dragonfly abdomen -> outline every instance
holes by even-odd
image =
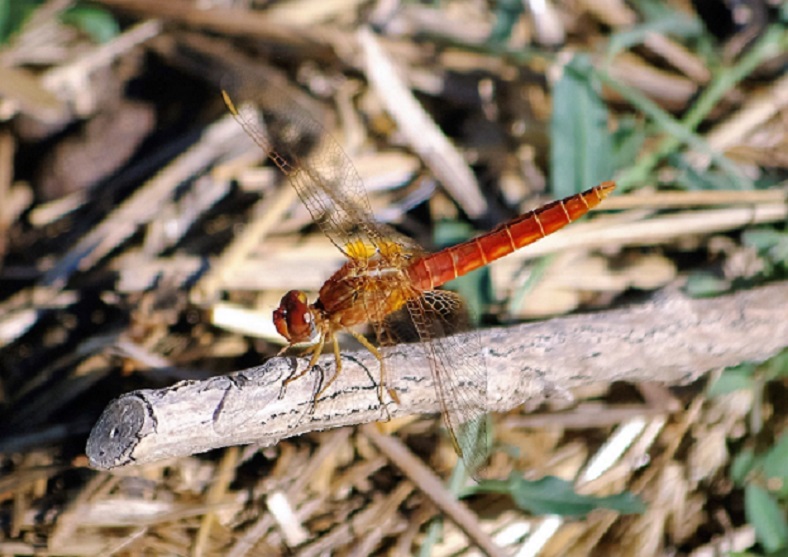
[[[467,273],[483,266],[554,232],[584,215],[603,200],[615,187],[614,182],[605,182],[593,188],[558,201],[553,202],[538,209],[519,216],[489,232],[478,237],[419,259],[408,268],[408,274],[413,282],[422,290],[431,290]]]

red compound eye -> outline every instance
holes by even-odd
[[[308,341],[313,337],[314,329],[314,322],[308,304],[306,295],[301,291],[291,290],[282,297],[279,307],[273,312],[273,320],[277,330],[290,344],[295,344]]]

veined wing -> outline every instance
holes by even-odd
[[[428,357],[437,395],[441,405],[443,417],[456,451],[460,455],[471,475],[477,479],[490,453],[490,437],[487,426],[487,372],[482,344],[478,333],[472,332],[457,336],[461,332],[470,329],[464,303],[459,295],[451,291],[433,290],[407,303],[407,310]]]
[[[222,92],[229,109],[243,128],[287,177],[316,223],[335,245],[349,257],[358,256],[360,246],[370,246],[382,251],[394,241],[407,251],[418,250],[416,243],[388,227],[375,221],[363,182],[343,149],[308,112],[268,79],[259,75],[254,78],[228,76],[222,82]]]

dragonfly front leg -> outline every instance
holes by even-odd
[[[310,353],[312,354],[308,365],[303,370],[299,371],[296,370],[283,381],[280,398],[282,398],[288,385],[292,382],[302,377],[311,370],[315,368],[318,359],[322,351],[326,341],[325,335],[321,335],[317,343],[307,349],[306,353]],[[281,354],[290,347],[288,345],[278,353]],[[321,389],[321,393],[325,389]]]
[[[342,369],[342,364],[340,350],[338,341],[336,337],[332,335],[333,351],[335,359],[335,371],[332,377],[328,381],[317,393],[315,397],[315,402],[324,394],[333,383],[339,375]]]

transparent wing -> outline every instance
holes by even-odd
[[[471,474],[477,478],[490,453],[490,439],[487,420],[487,372],[480,337],[477,333],[469,332],[460,336],[456,335],[469,329],[468,314],[461,297],[452,291],[427,291],[420,297],[407,303],[407,310],[413,325],[427,353],[444,420],[455,448]]]
[[[406,249],[417,246],[412,240],[400,235],[389,227],[375,221],[363,183],[349,158],[340,146],[309,113],[280,88],[261,75],[250,78],[229,75],[222,80],[223,95],[230,111],[248,134],[286,175],[315,222],[336,246],[351,258],[358,253],[351,248],[359,242],[366,246],[381,248],[394,242]]]

